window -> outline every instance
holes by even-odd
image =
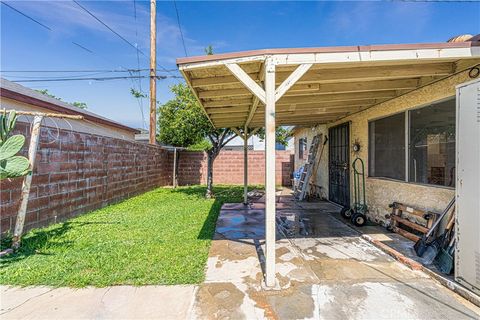
[[[419,183],[455,187],[455,101],[453,99],[417,109],[408,111],[407,124],[404,113],[369,122],[369,176],[389,178]],[[408,169],[405,162],[408,153]],[[408,128],[408,135],[406,138],[406,128]]]
[[[402,113],[374,121],[369,123],[369,175],[375,177],[381,177],[405,180],[405,115]]]
[[[409,181],[430,184],[455,187],[455,181],[455,100],[451,100],[436,104],[416,110],[409,111],[410,126],[409,143]]]
[[[307,144],[307,139],[306,137],[304,138],[300,138],[299,141],[299,159],[306,159],[307,153],[306,154]]]

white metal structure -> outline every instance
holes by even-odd
[[[177,65],[213,125],[220,128],[250,128],[265,127],[266,171],[265,183],[266,193],[266,270],[265,281],[267,286],[275,287],[275,127],[282,125],[311,125],[335,121],[348,115],[357,112],[467,69],[480,63],[480,41],[465,42],[393,45],[281,49],[269,49],[177,59]]]
[[[456,167],[457,175],[456,194],[457,198],[456,205],[457,219],[456,228],[457,242],[455,254],[455,279],[476,293],[480,294],[480,181],[480,79],[457,86],[457,123],[456,144],[457,160]]]

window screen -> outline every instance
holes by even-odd
[[[455,187],[455,100],[449,100],[444,102],[415,110],[409,111],[410,125],[409,150],[409,181],[414,182]]]
[[[401,113],[374,121],[369,123],[369,176],[376,177],[381,177],[405,180],[405,114]]]

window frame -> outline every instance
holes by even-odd
[[[454,95],[449,97],[415,106],[401,111],[392,113],[387,115],[374,118],[368,120],[367,128],[370,128],[370,123],[403,113],[405,116],[405,135],[404,139],[405,143],[405,178],[404,180],[392,178],[371,176],[369,169],[368,172],[367,177],[371,179],[388,180],[392,181],[424,186],[444,189],[455,190],[456,187],[453,187],[440,185],[409,181],[410,179],[409,175],[410,165],[410,123],[411,121],[410,112],[415,110],[424,108],[447,101],[452,100],[456,103],[456,96]],[[368,149],[367,156],[370,157],[370,131],[371,130],[367,129],[368,135]],[[368,161],[372,161],[369,158]]]

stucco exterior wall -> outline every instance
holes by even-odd
[[[43,125],[50,127],[68,130],[71,130],[79,132],[99,135],[114,138],[132,141],[135,141],[135,132],[124,130],[116,127],[84,120],[78,120],[54,119],[46,117],[43,121]],[[49,113],[52,113],[52,111],[44,108],[2,97],[1,100],[2,104],[2,108],[25,111]],[[32,118],[33,117],[19,116],[19,121],[27,122],[31,122]]]
[[[325,136],[328,136],[328,130],[327,125],[323,124],[314,127],[304,128],[297,128],[294,135],[295,150],[294,161],[294,169],[295,171],[305,164],[306,160],[299,158],[298,148],[299,144],[299,139],[307,137],[307,155],[310,148],[314,135],[322,134],[322,143]],[[324,148],[318,166],[315,178],[313,182],[321,187],[320,193],[323,198],[328,199],[328,143]]]
[[[316,129],[327,132],[328,128],[350,121],[350,147],[356,141],[360,142],[361,148],[358,156],[364,159],[368,175],[368,121],[388,116],[396,113],[423,106],[455,96],[455,87],[460,84],[471,80],[465,71],[444,79],[375,106],[364,111],[345,117],[327,125],[321,125]],[[387,206],[394,201],[403,203],[420,209],[441,212],[455,194],[454,188],[435,186],[429,186],[386,179],[366,177],[367,202],[370,211],[369,218],[380,223],[386,222],[385,215],[392,210]],[[323,188],[328,192],[328,150],[325,150],[321,162],[321,172],[317,173],[321,176],[320,182]],[[304,134],[313,130],[309,129],[299,130],[295,133],[295,169],[298,164],[298,140]],[[352,162],[357,155],[351,150],[350,158]],[[351,175],[351,194],[353,195],[353,175]],[[308,142],[311,143],[311,137]],[[353,196],[351,198],[353,203]]]

